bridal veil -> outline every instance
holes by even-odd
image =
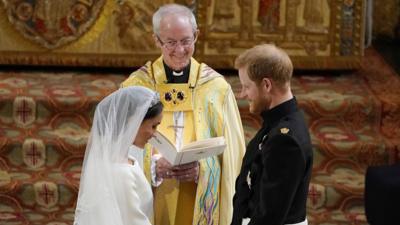
[[[148,109],[159,101],[158,95],[151,90],[143,87],[134,86],[119,89],[108,96],[101,101],[96,108],[90,134],[86,148],[82,169],[74,225],[122,225],[121,212],[122,205],[118,204],[116,186],[123,177],[112,167],[120,163],[127,163],[128,149],[135,139],[139,128]]]

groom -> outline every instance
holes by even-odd
[[[235,66],[239,71],[239,76],[242,87],[242,97],[249,101],[249,112],[261,116],[264,121],[261,128],[247,146],[240,174],[236,181],[236,192],[233,201],[234,211],[231,225],[241,225],[245,224],[254,225],[279,225],[288,224],[307,225],[306,212],[306,203],[312,168],[313,154],[308,128],[303,115],[298,107],[296,99],[292,94],[290,81],[293,73],[292,63],[288,55],[283,50],[271,45],[266,44],[253,47],[239,55],[235,62]]]

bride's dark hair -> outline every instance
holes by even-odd
[[[150,107],[145,115],[144,119],[142,120],[151,119],[157,116],[162,113],[163,107],[163,103],[162,105],[161,101],[158,101],[157,103]]]

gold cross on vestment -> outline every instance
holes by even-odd
[[[184,127],[185,126],[171,125],[167,127],[169,128],[173,128],[175,132],[175,134],[178,130],[179,129],[183,129]]]

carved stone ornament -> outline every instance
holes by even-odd
[[[42,46],[49,49],[54,49],[66,44],[73,42],[83,35],[96,21],[106,1],[107,0],[22,0],[18,1],[12,0],[3,0],[4,6],[7,12],[8,19],[13,26],[25,37],[38,43]]]

